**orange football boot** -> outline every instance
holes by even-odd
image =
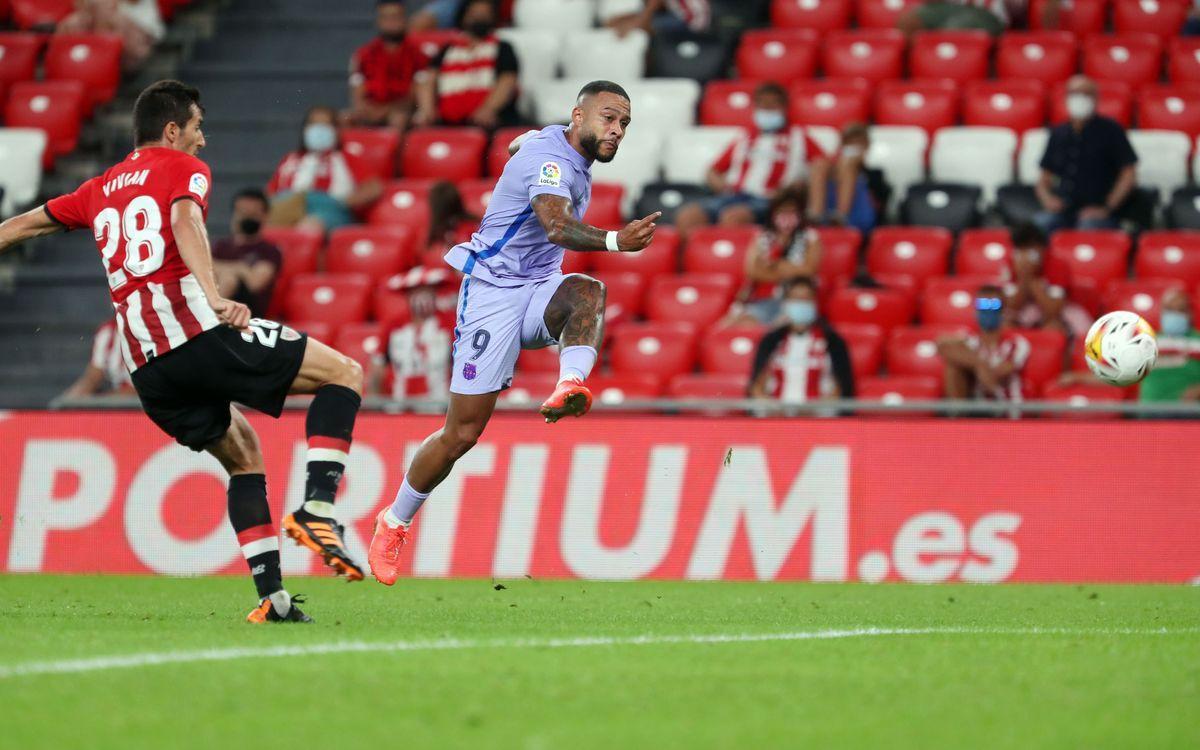
[[[324,563],[338,575],[343,576],[349,581],[356,581],[364,579],[364,573],[350,556],[344,545],[343,536],[344,527],[330,519],[317,516],[300,510],[284,517],[282,524],[285,533],[297,543],[307,548],[322,557]]]
[[[374,534],[368,551],[368,561],[374,575],[379,582],[389,586],[393,585],[399,576],[399,558],[409,535],[409,529],[402,525],[392,528],[384,520],[387,509],[386,507],[377,514]]]
[[[270,622],[291,622],[312,623],[313,619],[297,608],[296,603],[303,603],[304,599],[301,594],[291,598],[291,604],[286,615],[279,615],[269,598],[264,598],[256,608],[249,613],[246,619],[251,624],[264,624]]]
[[[540,413],[544,416],[547,423],[553,423],[565,416],[572,415],[578,417],[582,416],[590,410],[593,399],[590,390],[584,385],[583,381],[572,378],[568,378],[559,382],[555,390],[540,408]]]

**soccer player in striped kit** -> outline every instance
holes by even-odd
[[[0,252],[27,239],[74,229],[92,229],[108,279],[123,358],[146,414],[181,445],[213,454],[229,473],[228,513],[258,590],[259,604],[246,618],[251,622],[309,621],[283,587],[277,531],[271,521],[263,459],[256,434],[233,401],[277,418],[288,394],[314,394],[307,416],[308,468],[303,506],[283,519],[287,534],[322,557],[326,564],[351,580],[361,580],[364,572],[348,555],[332,510],[361,400],[362,376],[360,365],[325,345],[276,322],[252,318],[246,306],[218,295],[205,223],[212,179],[208,167],[195,156],[205,144],[198,90],[176,81],[159,81],[142,92],[134,106],[134,150],[123,161],[70,193],[0,224]]]

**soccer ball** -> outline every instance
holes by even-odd
[[[1114,311],[1101,316],[1091,327],[1085,339],[1085,356],[1088,367],[1100,380],[1113,385],[1124,386],[1138,382],[1152,369],[1156,361],[1158,350],[1154,330],[1145,320],[1135,313],[1127,311]]]

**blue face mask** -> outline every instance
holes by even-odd
[[[1188,314],[1174,310],[1163,310],[1161,314],[1161,331],[1163,335],[1177,337],[1182,337],[1187,335],[1191,329],[1191,322]]]
[[[803,326],[807,326],[811,324],[816,320],[817,314],[816,306],[814,302],[810,300],[786,300],[783,307],[786,316],[794,325]]]
[[[981,331],[994,331],[1000,329],[1002,322],[1002,303],[1000,299],[983,297],[976,300],[976,316],[978,325]]]
[[[305,126],[303,133],[303,138],[306,149],[310,151],[325,152],[332,150],[335,146],[337,141],[337,132],[333,126],[325,123],[315,123]]]
[[[753,114],[754,122],[757,129],[764,132],[774,132],[783,129],[786,124],[786,117],[784,111],[774,110],[756,109]]]

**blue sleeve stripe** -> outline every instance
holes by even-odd
[[[489,247],[480,252],[470,251],[470,256],[461,271],[466,275],[470,276],[477,261],[492,257],[501,252],[506,245],[517,233],[528,218],[532,215],[533,209],[531,203],[517,216],[500,239]]]

